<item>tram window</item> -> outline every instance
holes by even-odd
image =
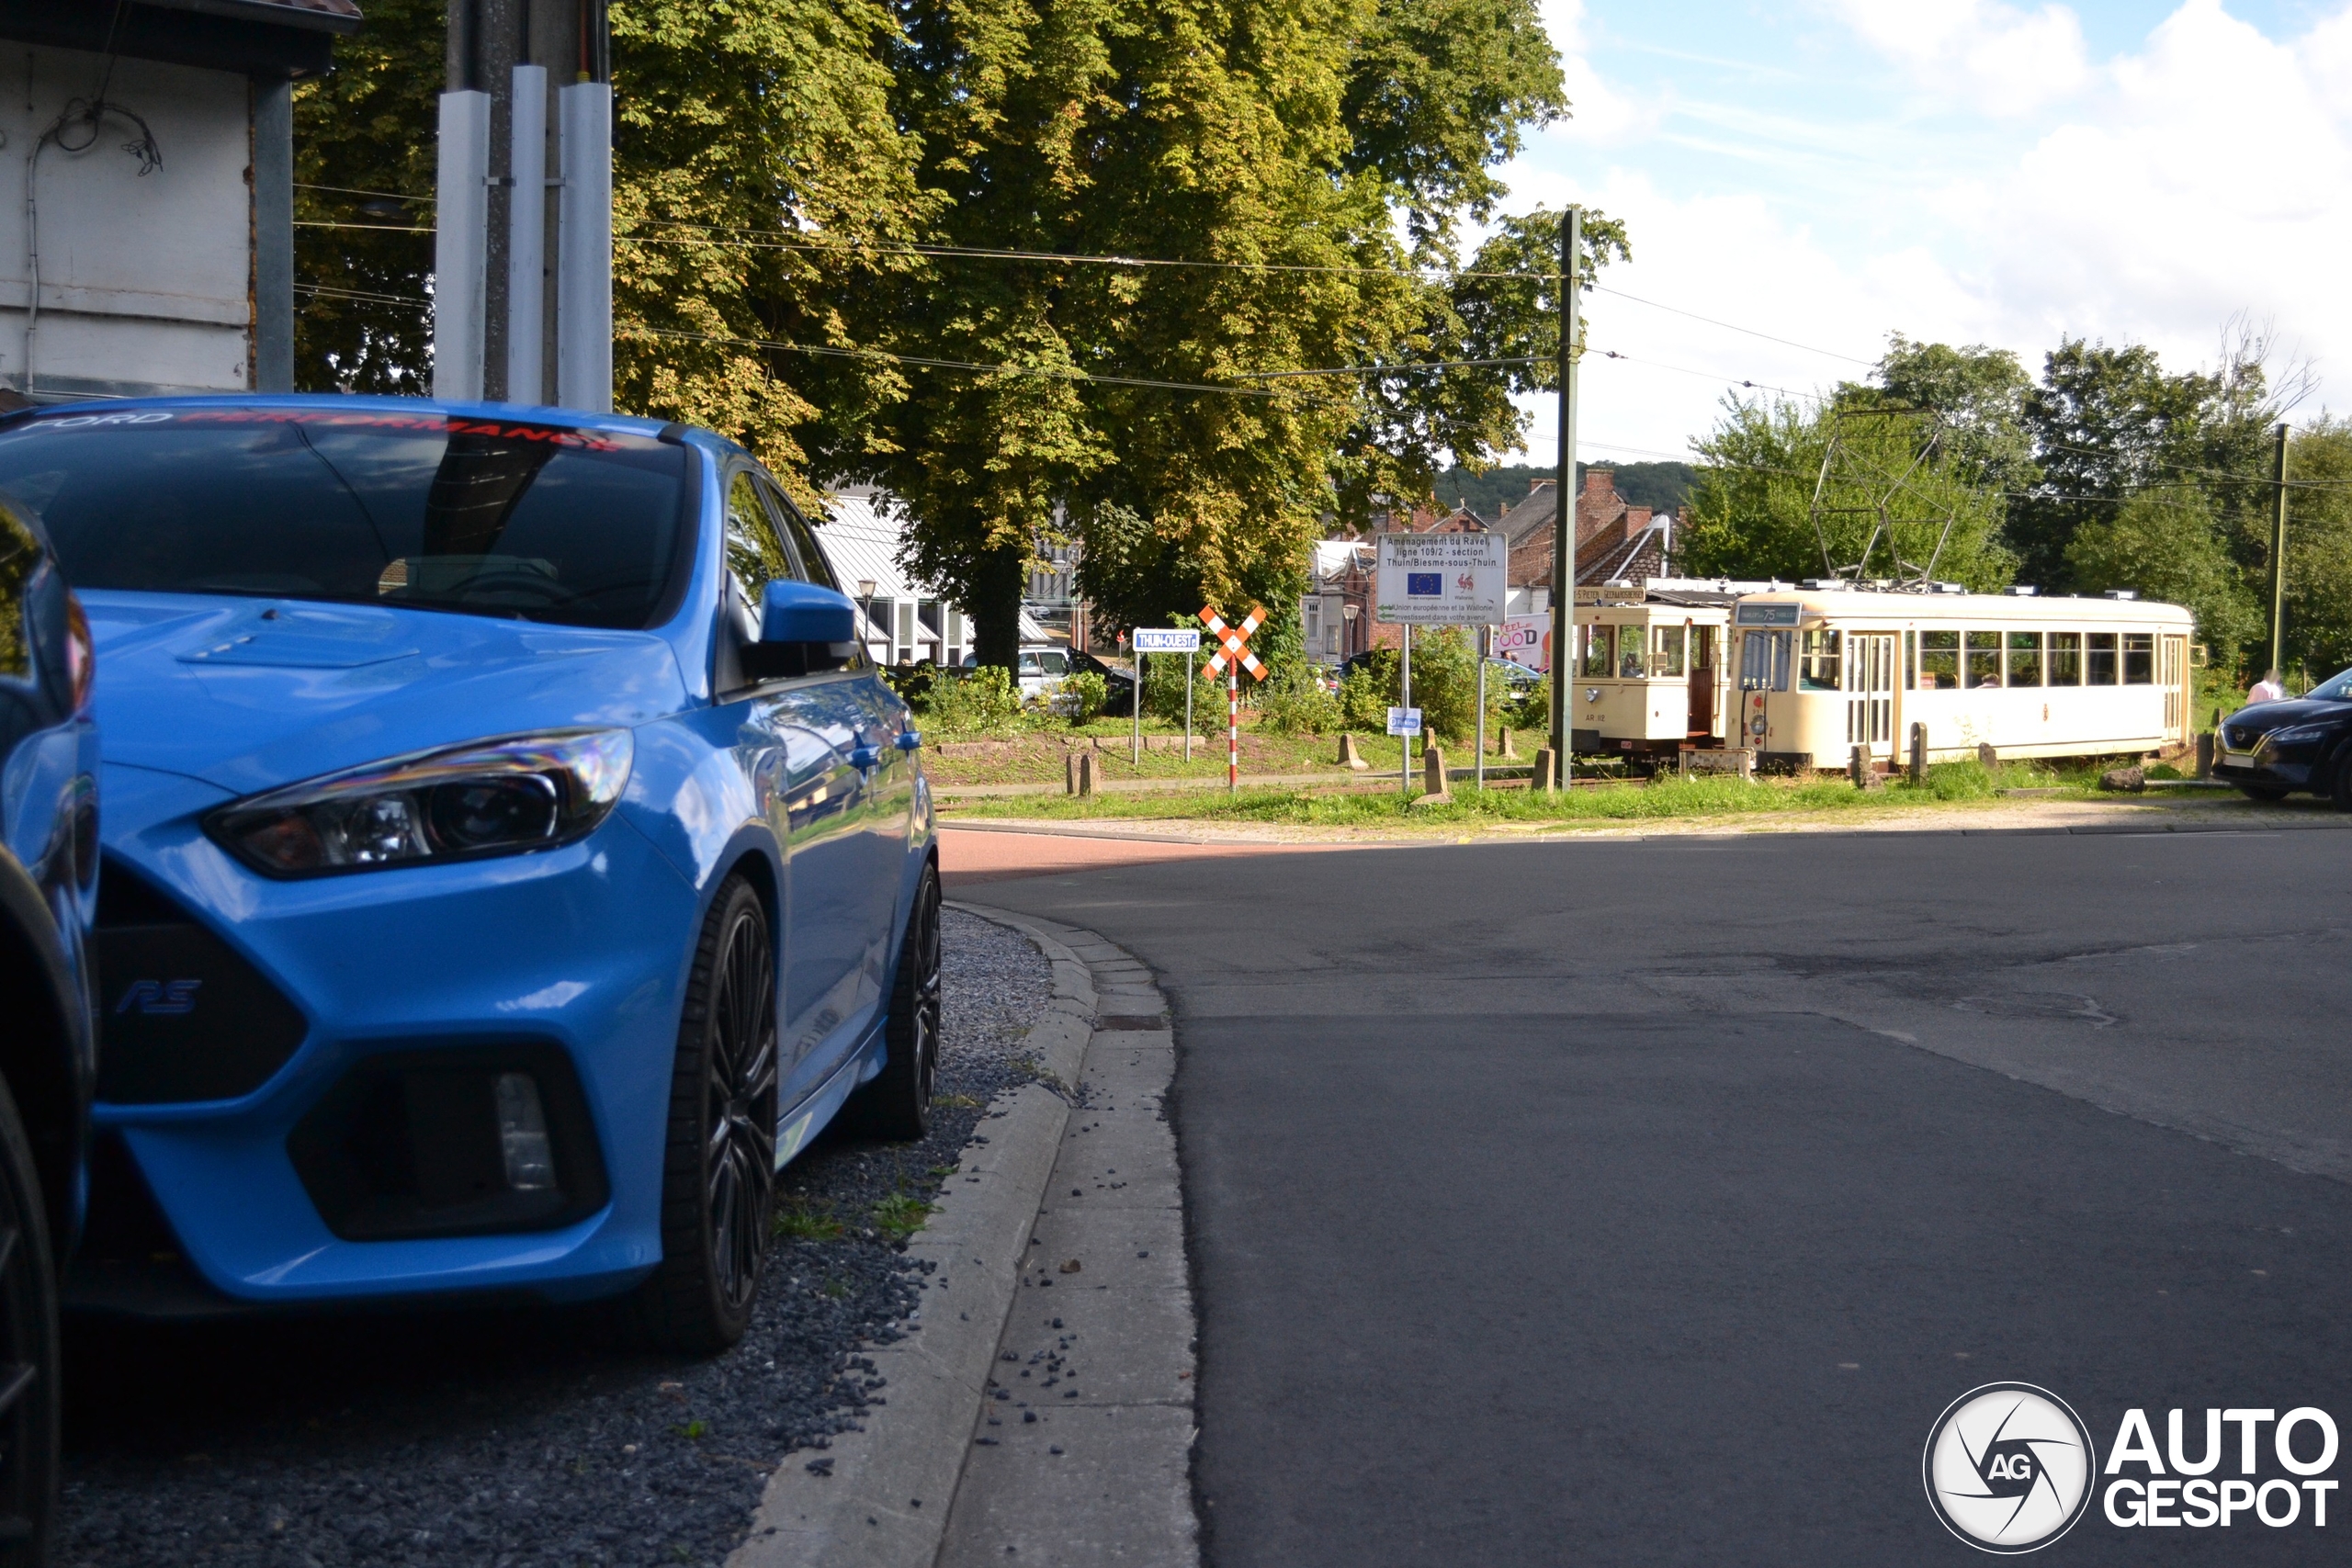
[[[2109,633],[2086,634],[2086,683],[2091,686],[2118,684],[2117,634]]]
[[[1645,627],[1627,626],[1618,628],[1618,671],[1620,679],[1639,679],[1646,674],[1645,653]]]
[[[1966,683],[1969,688],[1998,688],[2002,683],[2002,633],[1971,631],[1966,634]]]
[[[1614,628],[1604,625],[1592,625],[1580,630],[1585,639],[1583,674],[1588,678],[1606,678],[1611,674],[1611,637]]]
[[[2122,634],[2123,684],[2153,684],[2154,681],[2154,633]]]
[[[1787,692],[1791,658],[1791,633],[1784,631],[1762,632],[1749,631],[1742,637],[1740,690],[1744,692]]]
[[[2052,686],[2080,686],[2083,682],[2082,652],[2082,634],[2078,632],[2053,632],[2049,635],[2048,663],[2048,683]]]
[[[1919,632],[1919,690],[1955,690],[1960,686],[1961,634],[1955,630]]]
[[[1677,626],[1658,627],[1656,634],[1658,661],[1662,666],[1657,672],[1668,677],[1679,677],[1685,674],[1685,628]]]
[[[2042,684],[2042,634],[2039,632],[2012,632],[2007,635],[2007,683],[2011,686],[2038,686]]]
[[[1842,668],[1841,632],[1835,629],[1824,629],[1801,632],[1798,658],[1798,690],[1803,691],[1836,691],[1841,689]]]

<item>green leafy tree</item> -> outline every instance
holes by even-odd
[[[428,295],[433,266],[437,99],[445,79],[446,0],[371,0],[359,33],[337,42],[334,72],[298,85],[294,91],[296,329],[296,385],[306,389],[417,394],[429,389],[431,319]]]
[[[2153,348],[2067,339],[2046,356],[2041,381],[2024,397],[2020,417],[2033,446],[2040,478],[2011,503],[2005,534],[2026,580],[2052,590],[2072,588],[2067,552],[2077,531],[2093,521],[2109,518],[2132,493],[2166,484],[2193,483],[2212,491],[2215,523],[2244,561],[2248,552],[2246,517],[2257,505],[2264,431],[2276,418],[2278,402],[2270,393],[2262,341],[2236,333],[2225,345],[2222,367],[2213,372],[2167,373]]]
[[[1944,344],[1914,342],[1900,333],[1890,334],[1889,347],[1870,378],[1890,401],[1935,413],[1943,425],[1950,453],[1975,466],[1987,486],[2007,490],[2031,481],[2037,475],[2031,440],[2024,426],[2024,406],[2032,383],[2014,353],[1980,344],[1958,348]]]
[[[1810,410],[1796,402],[1728,400],[1716,430],[1696,445],[1702,460],[1680,552],[1687,570],[1704,575],[1803,580],[1858,567],[1862,577],[1902,578],[1927,571],[1982,592],[2007,584],[2015,564],[1999,541],[2000,499],[1982,483],[1982,466],[1966,454],[1928,444],[1939,428],[1934,414],[1888,407],[1884,393],[1849,386],[1828,403]],[[1830,462],[1833,434],[1839,448]]]
[[[2352,423],[2325,416],[2295,434],[2290,451],[2290,478],[2285,655],[2290,663],[2302,662],[2314,681],[2352,666]],[[2267,637],[2267,604],[2256,611],[2251,644],[2265,648]],[[2259,592],[2267,597],[2267,559],[2251,579]]]
[[[2228,657],[2260,635],[2264,618],[2243,572],[2226,547],[2210,492],[2199,487],[2181,485],[2134,491],[2106,515],[2094,517],[2076,529],[2065,555],[2071,581],[2088,592],[2131,589],[2144,598],[2179,604],[2195,614],[2199,636]]]

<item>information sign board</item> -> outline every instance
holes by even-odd
[[[1202,632],[1196,628],[1139,627],[1134,629],[1133,645],[1137,653],[1167,652],[1196,652],[1202,644]]]
[[[1501,622],[1507,595],[1509,541],[1500,533],[1385,534],[1379,536],[1374,615],[1379,622],[1395,625],[1480,626]]]
[[[1422,710],[1418,707],[1403,707],[1392,706],[1387,709],[1386,733],[1393,736],[1419,736],[1422,731]]]

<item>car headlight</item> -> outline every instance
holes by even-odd
[[[609,815],[624,789],[633,763],[633,736],[626,729],[561,730],[504,738],[387,759],[240,800],[213,812],[205,821],[209,834],[254,869],[277,877],[297,877],[529,852],[570,842],[588,835]]]
[[[2328,724],[2312,724],[2282,728],[2268,732],[2263,739],[2263,743],[2274,746],[2291,746],[2319,742],[2329,739],[2335,727]]]

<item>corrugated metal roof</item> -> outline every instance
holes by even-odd
[[[899,556],[904,539],[906,522],[903,508],[887,492],[850,492],[828,498],[828,518],[817,532],[836,575],[848,592],[858,594],[861,581],[875,581],[874,597],[892,599],[939,599],[937,587],[915,581],[899,562]]]

